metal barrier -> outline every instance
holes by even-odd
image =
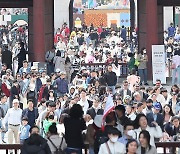
[[[108,63],[83,63],[82,62],[81,67],[85,67],[90,70],[101,68],[103,71],[104,73],[108,64],[109,65]],[[128,74],[128,68],[127,63],[118,63],[120,66],[120,78],[126,78]]]
[[[0,150],[5,150],[6,152],[6,154],[8,154],[9,149],[10,150],[14,150],[14,153],[17,154],[18,154],[18,150],[20,150],[22,145],[20,144],[0,144]]]
[[[155,144],[157,148],[160,147],[164,148],[163,149],[163,154],[167,154],[166,149],[168,148],[172,148],[172,151],[169,153],[176,154],[176,148],[179,148],[180,146],[180,142],[156,142]]]
[[[179,148],[180,146],[180,142],[156,142],[155,144],[158,149],[159,147],[163,148],[163,154],[167,154],[166,149],[168,148],[172,148],[172,149],[171,153],[174,154],[176,154],[176,148]],[[6,150],[6,154],[8,154],[8,150],[14,150],[15,154],[18,154],[18,150],[20,150],[22,145],[20,144],[0,144],[0,150]],[[88,152],[88,149],[89,145],[87,144],[85,144],[85,148],[84,151],[85,149],[85,154],[89,153]]]

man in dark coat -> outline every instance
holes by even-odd
[[[24,47],[24,43],[22,42],[19,43],[20,47],[20,51],[18,55],[17,54],[18,62],[18,71],[22,66],[23,68],[23,61],[26,60],[26,54],[27,52]]]
[[[5,63],[7,67],[7,69],[12,69],[12,52],[8,50],[8,46],[6,45],[5,44],[4,49],[2,53],[2,63]]]
[[[115,93],[115,87],[117,83],[117,78],[116,73],[112,71],[112,66],[110,63],[108,66],[108,70],[106,74],[105,72],[104,78],[106,83],[109,89],[110,88],[112,90],[113,96]]]
[[[149,127],[150,126],[154,127],[155,126],[151,123],[154,121],[157,122],[157,123],[161,128],[163,131],[163,126],[164,118],[162,114],[160,113],[159,113],[161,109],[161,105],[158,101],[156,104],[154,104],[152,112],[151,112],[146,115],[147,117]]]
[[[95,98],[93,102],[92,108],[91,106],[87,111],[87,114],[91,116],[92,119],[94,119],[96,115],[103,115],[104,110],[99,107],[100,103],[100,100],[97,98]]]
[[[28,123],[31,127],[35,125],[35,122],[39,115],[38,112],[38,108],[34,107],[34,105],[33,100],[28,100],[28,107],[23,110],[22,114],[22,118],[25,117],[29,118],[28,119]]]

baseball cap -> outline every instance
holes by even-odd
[[[158,102],[154,104],[154,108],[157,110],[161,110],[161,106],[159,102]]]
[[[23,116],[22,121],[28,121],[28,117],[24,117]]]

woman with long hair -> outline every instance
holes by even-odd
[[[138,147],[138,143],[137,140],[133,139],[131,139],[127,142],[126,147],[126,154],[138,154],[136,152]]]
[[[71,70],[71,62],[69,56],[68,57],[67,53],[65,53],[65,69],[67,76],[68,81],[70,82]]]
[[[155,122],[151,122],[153,123],[155,127],[150,127],[148,126],[147,117],[143,114],[138,114],[134,122],[136,130],[135,128],[134,132],[135,131],[137,135],[136,134],[136,139],[139,140],[138,135],[139,137],[139,135],[142,130],[146,130],[149,131],[151,137],[150,138],[150,144],[151,146],[155,146],[154,138],[161,138],[163,134],[162,133],[161,127]]]
[[[178,85],[174,84],[171,88],[171,89],[170,93],[174,92],[179,93],[179,89]]]
[[[157,151],[154,145],[153,147],[150,143],[150,137],[151,139],[150,133],[146,130],[142,130],[139,135],[139,139],[140,145],[137,150],[137,154],[157,154]]]
[[[138,68],[138,72],[141,79],[140,83],[141,85],[143,81],[144,83],[144,85],[148,85],[147,80],[147,67],[148,57],[146,52],[146,48],[143,48],[138,52],[137,59],[139,63]]]
[[[174,113],[174,114],[178,114],[180,110],[180,101],[178,97],[178,93],[174,92],[171,93],[172,98],[170,99],[169,104],[171,107]]]
[[[163,112],[162,112],[164,119],[164,125],[169,122],[170,122],[171,117],[175,116],[174,115],[173,110],[172,112],[172,107],[168,104],[166,104],[163,108]]]
[[[82,149],[84,144],[83,141],[82,135],[82,131],[86,129],[86,124],[84,119],[83,118],[83,113],[84,113],[81,106],[78,104],[74,104],[70,110],[70,113],[68,118],[67,116],[64,120],[65,132],[65,137],[67,145],[66,153],[69,154],[74,153],[78,154],[82,154]]]

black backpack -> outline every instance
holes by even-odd
[[[65,153],[61,148],[63,141],[64,137],[63,136],[59,147],[56,147],[56,146],[49,137],[48,139],[56,150],[53,154],[65,154]]]

